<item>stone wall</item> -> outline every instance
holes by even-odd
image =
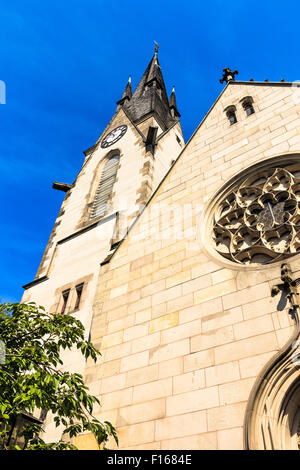
[[[199,238],[199,233],[205,234],[204,219],[196,215],[197,205],[207,205],[217,190],[232,177],[253,164],[275,156],[300,153],[300,105],[294,100],[294,89],[284,84],[245,84],[237,82],[228,85],[204,120],[155,194],[147,208],[109,263],[101,268],[95,300],[91,339],[104,354],[99,364],[86,363],[86,381],[92,393],[100,397],[102,405],[95,413],[102,419],[108,419],[117,425],[121,449],[242,449],[244,414],[251,389],[262,367],[284,344],[291,333],[292,322],[286,311],[277,311],[278,299],[271,297],[271,286],[280,280],[280,262],[256,269],[228,262],[219,256],[213,256],[204,244],[210,240]],[[185,228],[189,231],[181,237],[182,223],[174,212],[187,205],[191,215],[185,219]],[[255,113],[247,117],[239,101],[246,96],[252,96]],[[229,104],[237,107],[237,123],[230,126],[224,110]],[[300,259],[298,255],[289,260],[293,271],[300,270]],[[164,219],[170,215],[172,234]]]

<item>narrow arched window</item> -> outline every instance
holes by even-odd
[[[246,103],[243,103],[243,107],[245,111],[247,116],[248,116],[254,113],[254,109],[252,103],[248,102],[244,102]]]
[[[231,125],[232,125],[237,122],[236,111],[236,107],[233,105],[226,107],[224,111],[225,112],[227,117],[230,124]]]
[[[112,193],[113,186],[115,182],[118,166],[119,159],[119,155],[114,155],[107,161],[104,167],[96,194],[92,209],[90,218],[96,218],[104,215],[107,209],[107,205]]]
[[[229,111],[227,114],[228,119],[230,124],[231,125],[237,122],[237,120],[236,115],[234,111]]]
[[[247,96],[241,100],[243,108],[246,114],[247,117],[255,112],[253,105],[253,99],[251,96]]]

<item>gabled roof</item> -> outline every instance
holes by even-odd
[[[156,195],[173,169],[175,165],[181,157],[186,150],[187,146],[191,143],[194,137],[200,128],[204,123],[209,115],[225,92],[230,85],[239,85],[274,86],[280,86],[284,87],[288,86],[290,87],[295,84],[292,82],[270,82],[262,81],[264,82],[246,81],[239,81],[231,80],[226,83],[223,89],[201,121],[188,141],[180,153],[177,157],[174,163],[167,172],[156,188],[155,190],[145,205],[140,212],[136,217],[128,228],[122,239],[117,243],[113,245],[109,254],[106,258],[101,264],[102,265],[109,263],[112,258],[118,250],[144,212],[151,203],[153,199]]]
[[[270,81],[256,81],[252,80],[248,81],[242,81],[232,80],[228,82],[228,84],[239,85],[243,85],[270,86],[287,86],[289,87],[294,85],[295,87],[295,82],[290,82],[282,81],[278,82]]]

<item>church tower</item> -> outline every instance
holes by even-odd
[[[52,188],[64,192],[65,196],[39,267],[35,279],[24,286],[23,302],[33,301],[44,306],[50,313],[73,313],[84,325],[88,336],[92,317],[95,290],[101,264],[107,263],[114,251],[132,223],[183,148],[184,141],[173,91],[169,102],[156,48],[155,53],[133,94],[130,77],[112,118],[95,144],[84,152],[85,157],[80,171],[72,184],[55,182]],[[84,364],[75,351],[64,356],[64,363],[68,370],[83,373]],[[50,440],[56,436],[50,435]]]

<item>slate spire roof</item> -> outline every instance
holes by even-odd
[[[138,85],[132,96],[129,96],[131,92],[131,84],[129,92],[126,88],[121,99],[118,103],[124,107],[129,114],[134,123],[137,124],[149,116],[154,115],[163,130],[166,130],[174,124],[174,122],[178,120],[179,114],[176,107],[177,113],[171,112],[169,101],[160,65],[159,63],[157,51],[156,50]]]

